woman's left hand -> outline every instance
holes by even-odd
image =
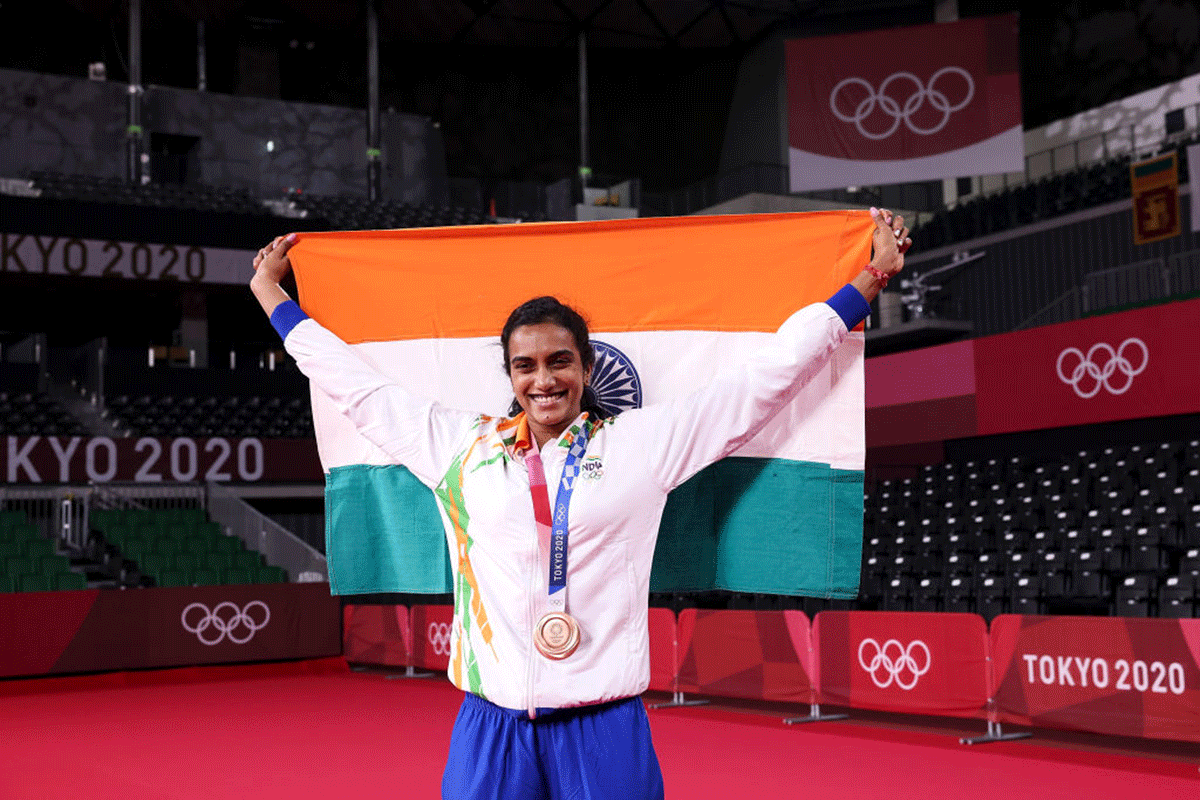
[[[909,229],[905,227],[903,217],[893,214],[886,209],[871,208],[871,213],[876,225],[872,238],[873,256],[870,266],[890,277],[900,272],[904,264],[904,255],[911,246],[912,241],[909,237]]]

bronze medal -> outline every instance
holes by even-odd
[[[580,642],[580,629],[576,619],[563,612],[552,612],[543,616],[534,627],[533,637],[535,646],[540,653],[548,659],[561,660],[571,655],[577,648]]]

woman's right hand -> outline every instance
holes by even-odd
[[[255,279],[276,284],[280,283],[291,271],[291,264],[286,252],[295,244],[298,238],[295,233],[277,237],[258,252],[253,261],[253,265],[255,269]]]
[[[291,271],[291,265],[287,253],[299,238],[294,233],[275,238],[272,242],[260,250],[253,260],[255,274],[250,283],[250,288],[269,318],[280,303],[287,301],[289,297],[280,285],[281,280]]]

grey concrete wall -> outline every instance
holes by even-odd
[[[243,188],[263,197],[279,196],[289,188],[315,194],[366,194],[366,113],[360,109],[240,97],[166,87],[147,87],[144,97],[143,123],[148,147],[151,132],[198,137],[200,180],[206,184]],[[126,85],[7,70],[0,70],[0,176],[21,177],[36,169],[101,176],[124,175]],[[412,202],[445,202],[446,191],[445,157],[440,132],[423,116],[394,113],[381,114],[384,197]]]
[[[0,69],[0,177],[22,177],[34,169],[115,178],[123,173],[126,85],[100,82]]]

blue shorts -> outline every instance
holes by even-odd
[[[615,797],[630,800],[662,800],[664,793],[662,775],[652,743],[647,715],[641,699],[637,697],[591,706],[554,711],[530,721],[525,713],[504,709],[468,692],[456,720],[442,784],[443,800],[608,800]]]

